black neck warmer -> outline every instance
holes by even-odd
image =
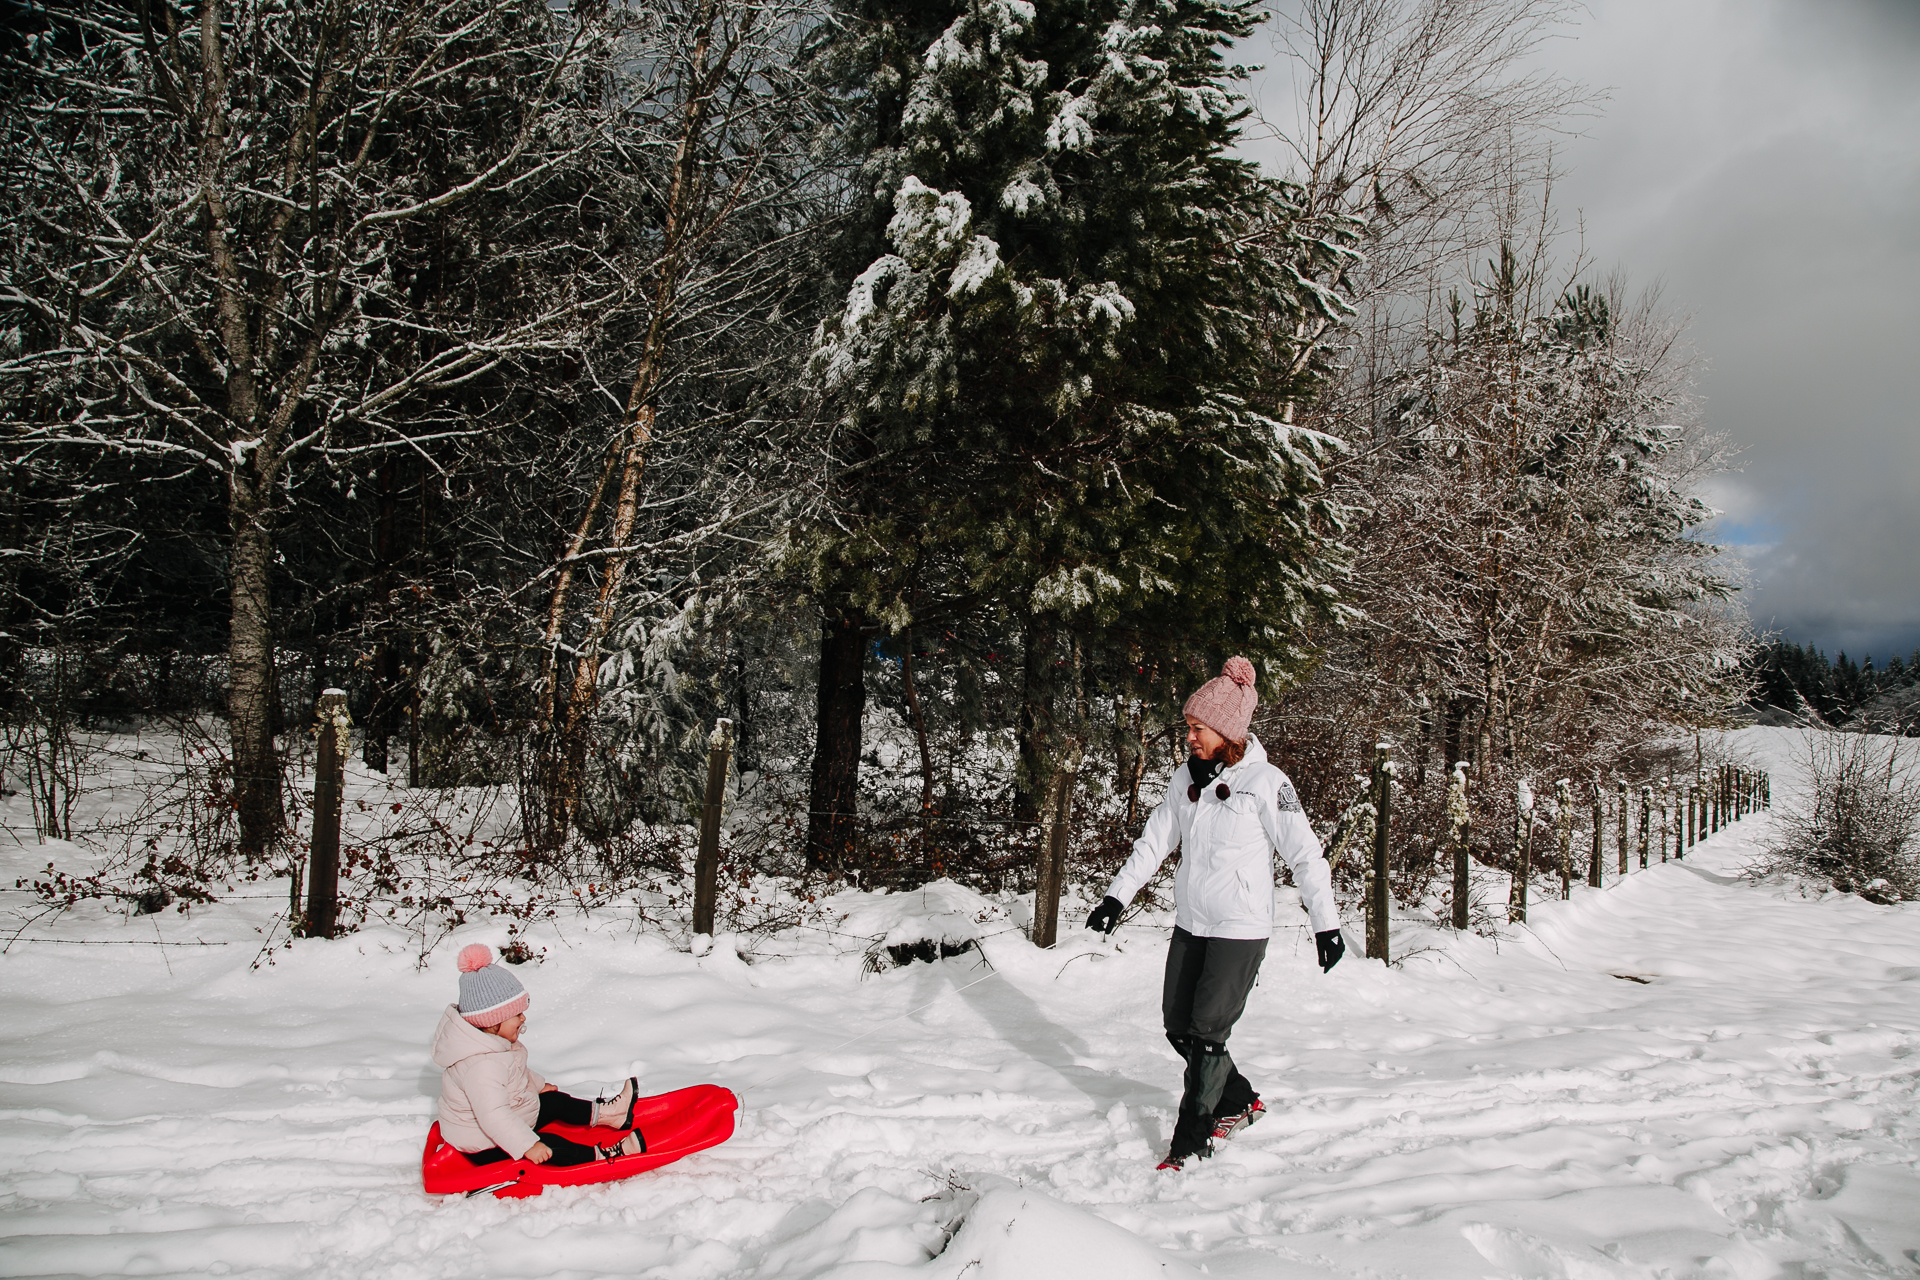
[[[1203,788],[1222,772],[1226,766],[1224,761],[1219,759],[1204,759],[1197,755],[1190,755],[1187,764],[1192,784]]]

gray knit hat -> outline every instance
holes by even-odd
[[[492,951],[482,943],[465,946],[458,955],[457,964],[461,971],[459,1009],[463,1018],[475,1027],[486,1028],[493,1027],[526,1010],[530,1001],[524,987],[515,975],[493,962]]]

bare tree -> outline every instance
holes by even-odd
[[[654,519],[649,522],[649,463],[673,435],[734,430],[756,439],[770,426],[763,412],[775,397],[764,385],[732,414],[670,421],[673,397],[688,408],[687,382],[738,383],[748,372],[778,386],[783,346],[806,331],[794,296],[807,282],[800,256],[810,241],[819,167],[807,148],[817,118],[814,94],[798,73],[800,47],[818,19],[809,1],[696,0],[648,8],[622,43],[622,62],[636,71],[618,122],[629,167],[633,216],[643,225],[642,250],[624,264],[639,319],[626,348],[609,355],[633,371],[615,416],[605,417],[597,465],[580,492],[567,498],[569,526],[557,556],[535,582],[542,595],[541,668],[534,728],[540,742],[545,844],[563,841],[579,798],[594,713],[600,704],[609,650],[645,648],[644,636],[619,637],[623,619],[688,604],[688,593],[649,583],[628,591],[628,570],[650,557],[661,564],[712,540],[739,536],[742,523],[780,508],[795,496],[790,483],[767,485],[754,468],[726,462],[651,486]]]
[[[324,453],[419,452],[468,428],[451,415],[420,419],[404,410],[472,383],[517,349],[578,346],[583,316],[599,307],[590,273],[529,272],[512,313],[439,310],[445,296],[395,274],[393,247],[409,227],[449,223],[494,197],[527,191],[600,143],[580,113],[580,67],[594,34],[536,4],[500,5],[474,0],[331,0],[313,7],[211,0],[191,10],[163,0],[126,7],[87,2],[48,19],[60,26],[15,73],[23,86],[4,116],[8,207],[19,214],[24,243],[0,277],[0,308],[25,337],[0,372],[11,384],[53,379],[61,394],[5,424],[16,447],[71,447],[153,458],[223,486],[228,517],[230,748],[244,845],[258,850],[278,834],[282,811],[272,718],[275,532],[291,468]]]
[[[1286,176],[1302,186],[1305,213],[1325,225],[1348,219],[1364,227],[1364,253],[1329,262],[1311,277],[1317,286],[1356,303],[1362,331],[1391,327],[1397,300],[1425,295],[1431,281],[1498,240],[1504,193],[1548,175],[1554,134],[1595,99],[1580,87],[1528,65],[1539,48],[1580,10],[1575,0],[1295,0],[1276,17],[1274,39],[1293,99],[1265,122],[1290,158]],[[1308,315],[1297,322],[1283,412],[1291,418],[1296,381],[1347,328],[1336,315]]]
[[[1422,342],[1387,351],[1374,384],[1356,380],[1318,399],[1306,420],[1348,440],[1349,454],[1328,468],[1333,498],[1349,510],[1348,627],[1325,637],[1327,660],[1272,712],[1304,790],[1332,789],[1361,763],[1366,745],[1385,733],[1408,747],[1415,781],[1436,748],[1445,767],[1471,761],[1481,810],[1502,805],[1515,777],[1611,767],[1651,733],[1723,714],[1741,695],[1745,621],[1731,600],[1734,584],[1711,545],[1691,535],[1712,513],[1695,495],[1702,479],[1725,463],[1725,441],[1700,434],[1688,390],[1688,354],[1651,299],[1629,300],[1618,279],[1601,288],[1565,282],[1547,261],[1548,222],[1538,221],[1520,248],[1506,241],[1469,298],[1454,295]],[[1411,827],[1438,840],[1441,797],[1415,782],[1406,806]],[[1473,825],[1481,834],[1508,830],[1504,813],[1478,812]]]

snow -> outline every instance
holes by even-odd
[[[1004,269],[997,242],[985,236],[974,235],[954,267],[947,292],[949,297],[958,298],[976,291]]]
[[[1057,98],[1057,110],[1046,131],[1044,142],[1049,151],[1069,151],[1084,150],[1092,146],[1094,138],[1093,126],[1086,117],[1086,113],[1096,108],[1084,97],[1061,93]]]
[[[917,269],[923,269],[936,260],[944,260],[964,244],[970,244],[972,219],[971,206],[965,195],[958,192],[938,192],[910,173],[903,180],[895,196],[895,215],[888,223],[887,236],[903,257]]]
[[[1074,927],[1047,953],[1023,940],[1018,906],[947,884],[904,894],[841,893],[804,929],[719,939],[700,956],[615,904],[528,929],[547,960],[518,970],[534,998],[527,1038],[535,1067],[580,1093],[638,1071],[649,1093],[713,1079],[743,1095],[740,1129],[730,1142],[647,1176],[514,1201],[427,1198],[417,1168],[438,1085],[425,1051],[438,1010],[455,992],[457,946],[501,931],[464,928],[416,965],[416,938],[388,925],[260,954],[285,884],[247,885],[215,906],[134,918],[91,904],[33,924],[0,957],[9,1036],[0,1056],[0,1268],[5,1275],[159,1275],[1007,1280],[1012,1277],[1407,1277],[1422,1280],[1751,1280],[1915,1276],[1920,1262],[1920,911],[1740,875],[1770,819],[1758,814],[1673,862],[1530,907],[1528,927],[1465,937],[1409,917],[1395,924],[1395,967],[1349,955],[1324,976],[1292,895],[1232,1047],[1271,1115],[1184,1175],[1156,1174],[1178,1092],[1177,1063],[1158,1032],[1158,991],[1168,920],[1145,915],[1105,943]],[[84,860],[77,849],[33,842],[23,796],[5,801],[11,875]],[[876,946],[917,936],[977,943],[952,959],[872,970]],[[1794,730],[1753,729],[1733,736],[1788,791]]]

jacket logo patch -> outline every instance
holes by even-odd
[[[1277,783],[1275,799],[1276,809],[1281,812],[1304,812],[1290,781],[1283,781]]]

